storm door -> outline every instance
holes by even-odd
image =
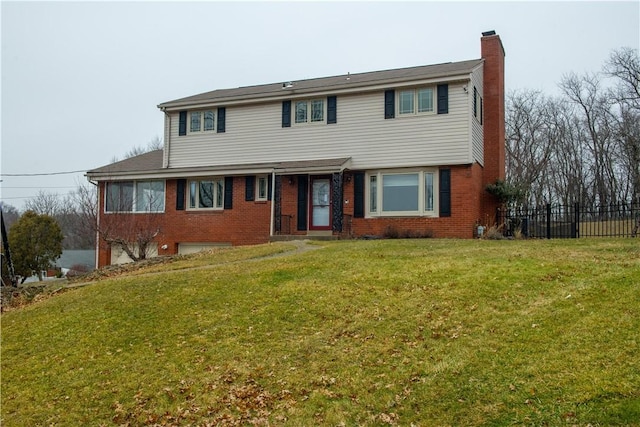
[[[331,230],[331,178],[328,176],[322,176],[320,177],[311,177],[311,183],[310,187],[311,191],[310,206],[310,230]]]

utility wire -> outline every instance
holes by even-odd
[[[86,172],[86,170],[79,170],[75,171],[60,172],[44,173],[22,174],[0,174],[0,176],[7,177],[18,177],[39,176],[44,176],[59,175],[70,174]]]

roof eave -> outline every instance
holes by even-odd
[[[315,94],[319,95],[328,94],[344,94],[374,91],[387,88],[391,85],[396,87],[409,86],[424,83],[464,81],[469,79],[469,75],[481,65],[479,64],[462,71],[443,73],[435,75],[406,78],[387,79],[373,82],[351,83],[344,83],[340,85],[324,86],[318,86],[307,88],[300,88],[284,89],[280,92],[272,92],[261,94],[251,94],[239,96],[203,99],[199,100],[188,99],[166,102],[156,106],[163,111],[172,111],[188,107],[200,107],[222,105],[226,106],[233,105],[238,105],[261,102],[277,101]]]

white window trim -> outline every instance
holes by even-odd
[[[436,114],[437,110],[437,90],[436,86],[421,86],[421,87],[397,89],[396,94],[396,117],[411,117]],[[419,99],[418,95],[419,91],[425,89],[430,89],[432,93],[432,110],[428,111],[418,112],[419,103]],[[401,113],[400,110],[401,92],[413,92],[413,112],[409,113]]]
[[[366,173],[365,180],[365,194],[366,218],[391,217],[439,217],[439,168],[413,168],[411,169],[401,169],[370,171]],[[416,211],[401,211],[385,212],[382,210],[383,204],[383,175],[415,174],[418,173],[418,205],[419,209]],[[433,173],[433,210],[429,211],[425,210],[425,174]],[[377,211],[373,212],[370,210],[371,204],[370,181],[370,176],[376,176],[376,183]]]
[[[217,109],[205,109],[203,110],[189,110],[187,116],[187,134],[189,134],[216,133]],[[213,113],[213,128],[208,130],[204,130],[204,113],[210,111]],[[191,115],[194,113],[200,113],[200,130],[191,130]]]
[[[189,179],[187,182],[186,201],[186,210],[191,211],[224,211],[224,185],[225,187],[224,177],[204,177],[200,178]],[[221,191],[222,193],[220,206],[215,206],[215,203],[217,198],[215,192],[213,196],[214,205],[213,207],[199,207],[199,193],[200,187],[199,183],[203,181],[214,181],[212,182],[220,181],[222,184]],[[196,192],[195,207],[191,207],[191,185],[192,181],[196,183]],[[214,189],[218,187],[215,185]]]
[[[104,194],[104,213],[107,214],[153,214],[164,213],[166,208],[166,180],[124,180],[122,181],[109,181],[105,183]],[[137,184],[141,182],[162,182],[163,186],[163,193],[162,210],[153,211],[149,210],[137,211]],[[119,210],[111,211],[107,210],[107,199],[109,192],[107,187],[111,184],[117,184],[124,182],[133,182],[132,203],[132,210],[128,211],[123,211]]]
[[[268,175],[258,175],[257,177],[256,175],[255,190],[255,201],[260,201],[260,202],[269,200],[268,199],[268,195],[269,191],[268,184]],[[265,192],[264,197],[260,197],[260,180],[263,179],[265,187],[264,186]]]
[[[291,122],[293,126],[304,126],[322,124],[327,124],[327,98],[312,98],[310,99],[301,99],[292,101],[291,115]],[[311,121],[312,101],[322,101],[323,105],[323,120],[319,121]],[[297,103],[301,102],[306,102],[307,106],[307,116],[306,121],[302,122],[296,122],[296,111]]]

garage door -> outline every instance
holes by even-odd
[[[203,251],[208,250],[224,247],[229,247],[232,245],[229,243],[180,243],[178,246],[178,254],[183,255],[191,254]]]
[[[120,245],[112,245],[111,250],[111,260],[110,264],[123,264],[133,262],[132,260],[121,247]],[[147,258],[150,258],[158,256],[158,250],[157,243],[152,243],[148,245],[147,254]],[[137,244],[135,249],[137,252]]]

